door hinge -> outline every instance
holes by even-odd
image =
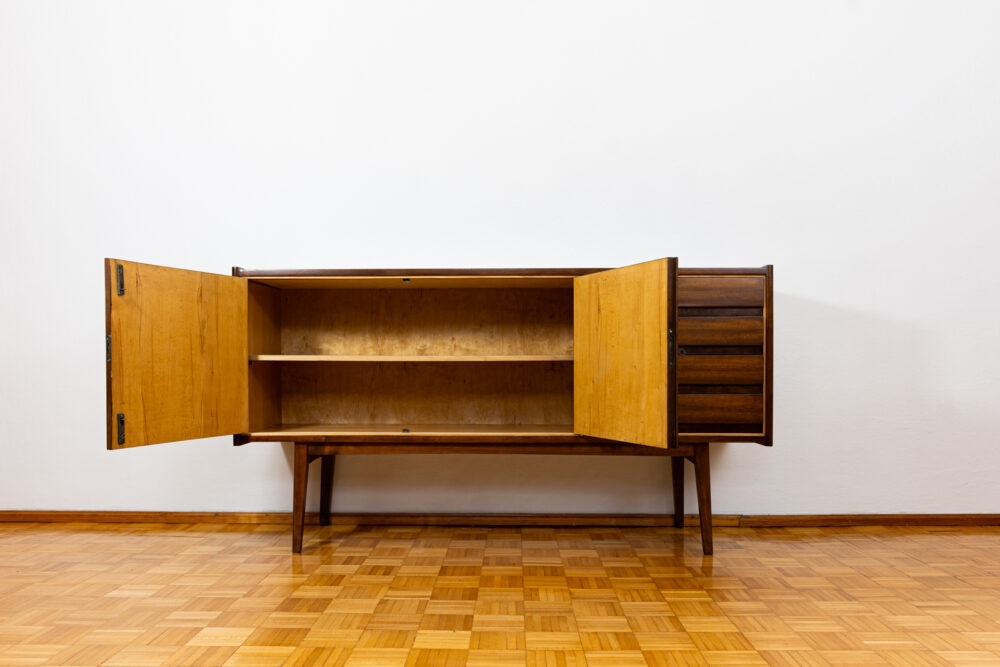
[[[673,367],[675,363],[675,354],[674,333],[674,329],[668,329],[668,366]]]
[[[111,363],[112,358],[111,347],[111,337],[109,333],[106,337],[106,363]]]
[[[117,295],[123,295],[125,292],[123,266],[120,264],[116,264]]]
[[[123,413],[117,413],[117,443],[121,445],[121,444],[125,444],[125,417]]]

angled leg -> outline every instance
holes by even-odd
[[[304,443],[294,443],[293,488],[293,508],[292,549],[293,553],[301,553],[302,547],[309,460],[308,451],[309,445]]]
[[[684,524],[684,457],[678,456],[671,456],[671,463],[673,496],[674,528],[683,528]]]
[[[321,490],[319,516],[319,521],[320,525],[330,525],[330,518],[332,499],[332,491],[335,466],[335,455],[323,455],[321,458]]]
[[[709,443],[701,443],[694,445],[694,460],[700,524],[704,555],[709,555],[713,554],[712,523],[710,479],[709,452]]]

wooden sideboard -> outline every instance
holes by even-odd
[[[232,434],[236,445],[259,441],[294,442],[293,552],[301,551],[308,465],[322,460],[320,521],[328,524],[336,454],[463,453],[637,455],[671,457],[675,526],[683,523],[684,459],[694,463],[703,550],[712,554],[709,442],[749,442],[772,445],[772,267],[745,269],[679,269],[673,257],[616,269],[332,270],[259,271],[236,268],[227,276],[106,259],[107,444],[114,449]]]

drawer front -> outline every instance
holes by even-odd
[[[762,355],[687,355],[678,357],[678,384],[683,385],[762,385],[764,376],[764,360]]]
[[[763,317],[725,317],[683,316],[678,318],[678,340],[682,346],[763,346],[765,333]]]
[[[714,425],[725,425],[734,424],[751,426],[762,424],[764,404],[762,395],[718,394],[684,394],[677,397],[678,420],[681,424]]]
[[[766,281],[763,276],[718,277],[710,276],[680,276],[677,281],[678,307],[763,307],[765,303]]]

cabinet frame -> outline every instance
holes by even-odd
[[[653,355],[638,355],[636,364],[670,359],[663,372],[664,436],[660,442],[640,444],[621,441],[647,431],[618,427],[593,431],[606,437],[578,433],[576,428],[476,428],[389,433],[379,429],[302,429],[269,428],[260,423],[260,413],[270,411],[268,421],[281,416],[280,404],[262,407],[254,398],[254,364],[271,364],[260,375],[273,384],[282,364],[365,363],[574,363],[576,354],[470,355],[286,355],[270,341],[272,354],[261,352],[250,303],[260,289],[317,289],[338,286],[350,289],[499,288],[565,288],[576,296],[575,280],[585,277],[590,285],[597,273],[626,275],[626,269],[387,269],[249,270],[233,266],[232,278],[199,273],[198,306],[202,305],[204,285],[232,292],[228,279],[243,284],[244,341],[241,351],[249,369],[241,382],[246,397],[242,413],[220,420],[209,414],[205,425],[178,431],[183,434],[175,439],[232,434],[234,445],[265,441],[294,443],[293,551],[302,550],[305,492],[308,464],[322,460],[321,522],[329,522],[334,459],[339,454],[479,453],[671,456],[675,527],[683,526],[683,463],[686,459],[695,465],[703,550],[712,553],[708,447],[711,442],[752,442],[771,446],[773,422],[773,267],[747,269],[678,269],[676,259],[660,260],[668,270],[662,300],[645,302],[667,304],[665,346]],[[111,260],[105,260],[106,318],[108,333],[108,446],[118,449],[114,395],[123,395],[112,374],[129,368],[115,347],[113,307],[117,285],[117,265],[177,272],[182,281],[189,272]],[[214,305],[194,314],[192,321],[218,321],[217,312],[237,312]],[[694,336],[690,351],[707,357],[689,357],[679,362],[685,335]],[[703,423],[678,424],[686,410]],[[171,441],[161,436],[125,446]],[[613,406],[611,416],[633,408]],[[652,322],[650,331],[657,336],[660,324]],[[676,316],[686,307],[692,319]],[[628,306],[643,312],[639,301]],[[571,323],[575,337],[579,322]],[[740,343],[728,347],[717,343]]]

